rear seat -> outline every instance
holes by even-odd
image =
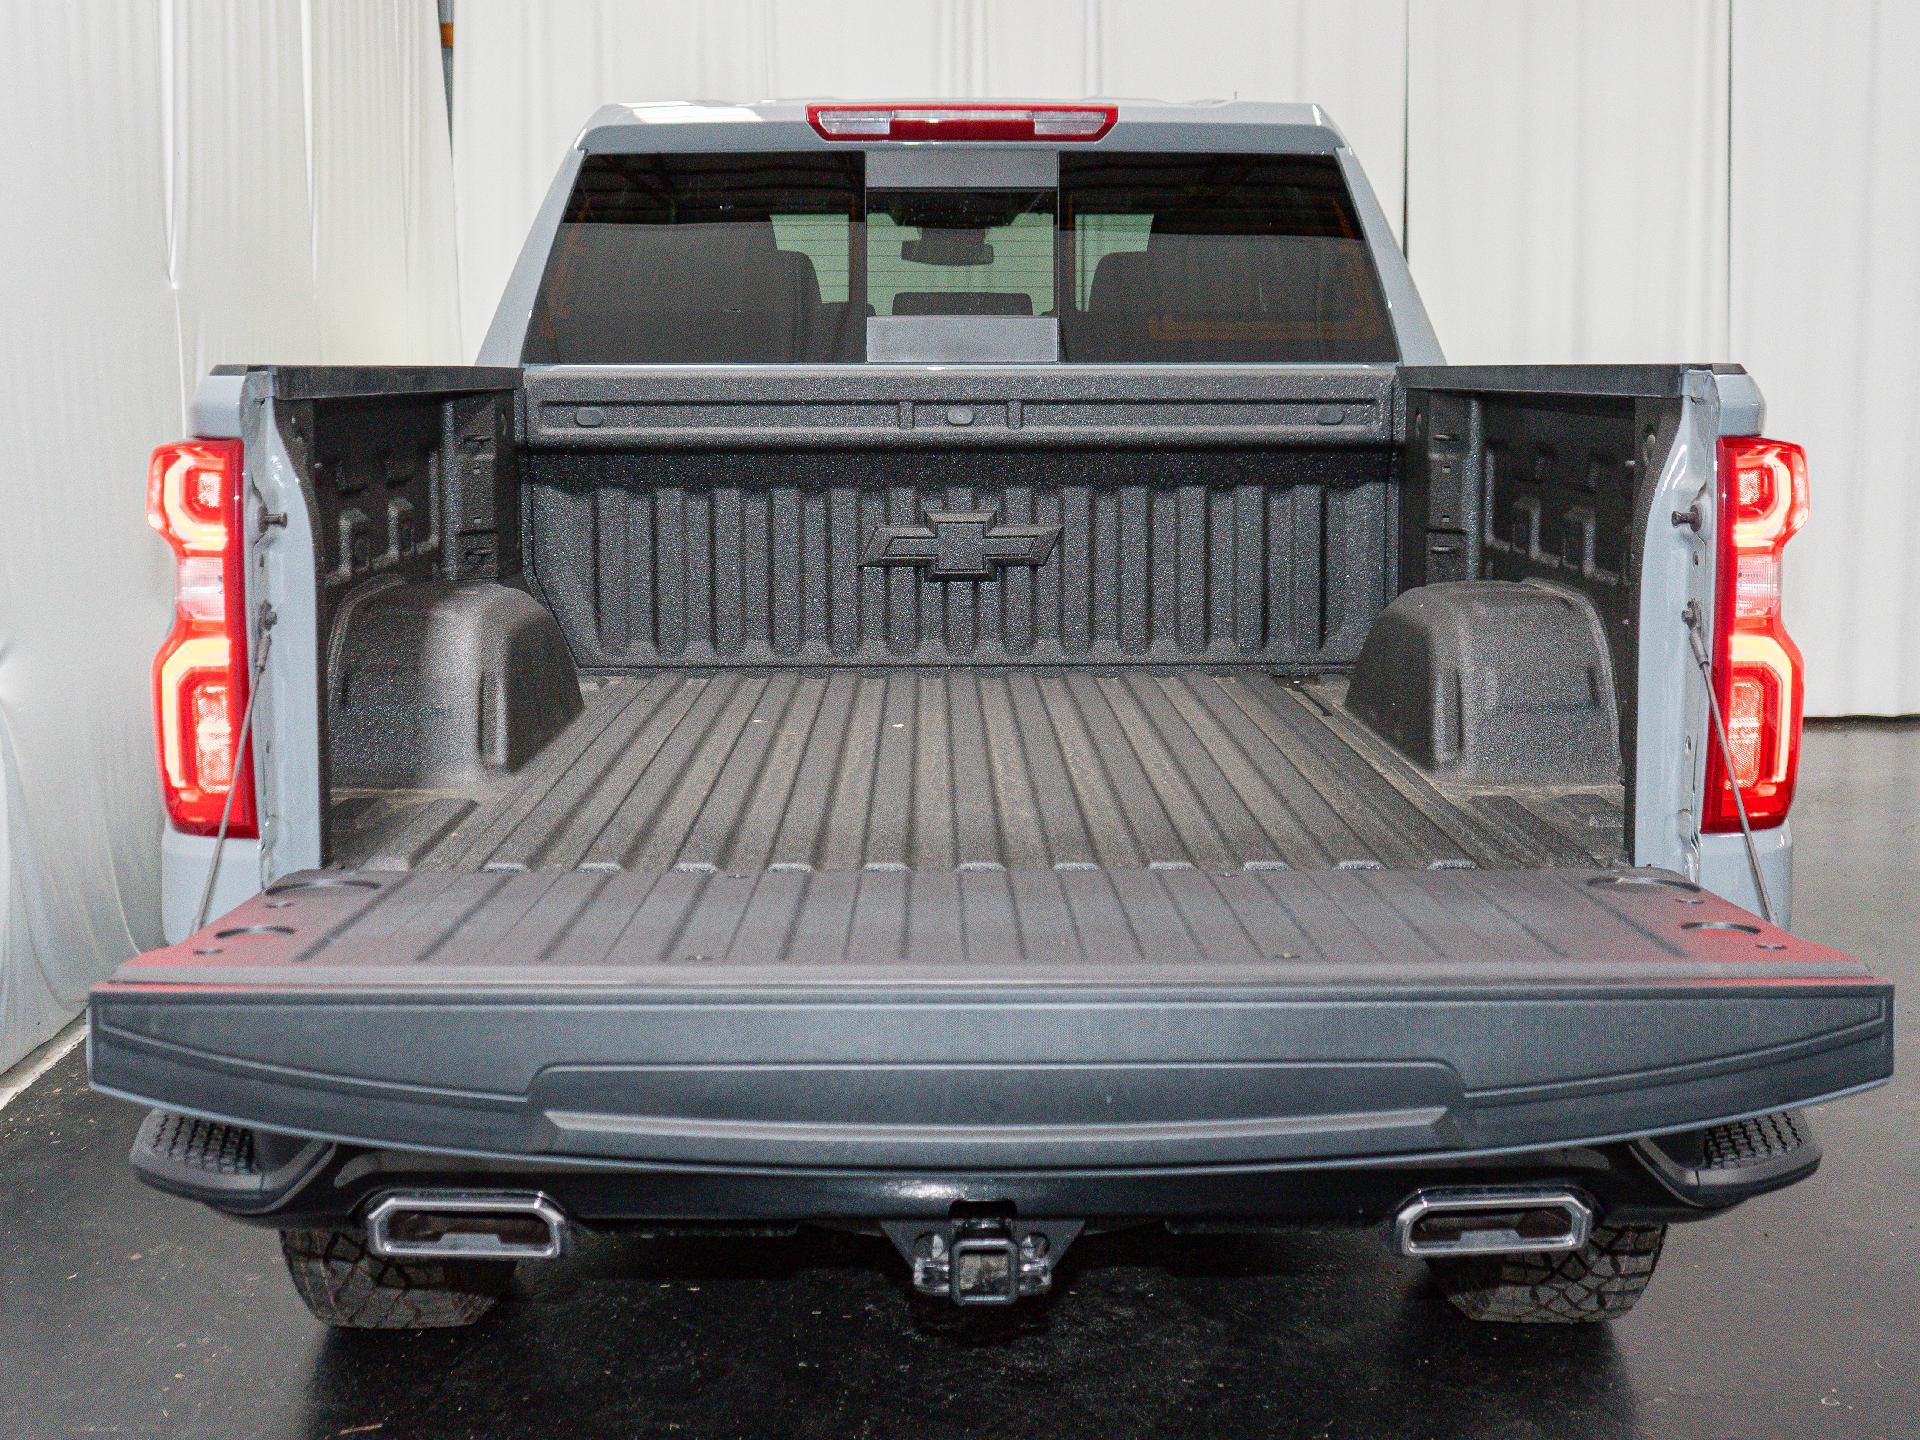
[[[1234,358],[1231,347],[1242,342],[1266,352],[1273,343],[1262,327],[1298,324],[1306,329],[1349,307],[1335,291],[1349,271],[1336,261],[1332,245],[1321,237],[1196,233],[1168,227],[1164,218],[1157,219],[1145,250],[1109,253],[1096,264],[1085,310],[1075,317],[1066,337],[1068,358],[1100,359],[1108,349],[1135,358],[1191,359],[1186,352],[1199,346],[1217,358]],[[1205,335],[1182,335],[1182,327],[1209,326]]]
[[[1147,312],[1170,318],[1233,318],[1267,323],[1312,322],[1321,314],[1327,242],[1319,237],[1165,232],[1157,224],[1145,252],[1141,287]]]
[[[558,315],[593,315],[592,322],[557,343],[570,360],[611,363],[638,358],[663,363],[750,361],[777,362],[806,359],[822,305],[816,271],[807,255],[779,250],[771,221],[708,226],[585,223],[570,226],[569,283],[553,308]]]
[[[1120,251],[1103,256],[1096,265],[1089,293],[1088,312],[1110,314],[1144,310],[1145,274],[1148,258],[1145,251]]]

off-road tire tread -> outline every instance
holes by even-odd
[[[361,1233],[344,1230],[282,1230],[282,1251],[297,1292],[315,1317],[329,1325],[343,1328],[396,1330],[458,1327],[472,1324],[488,1312],[511,1280],[514,1263],[494,1261],[429,1262],[384,1260],[370,1252]]]
[[[1596,1225],[1587,1244],[1571,1252],[1434,1260],[1428,1263],[1435,1282],[1453,1305],[1471,1319],[1484,1322],[1526,1324],[1570,1324],[1608,1321],[1628,1313],[1644,1292],[1654,1272],[1668,1227],[1657,1225]]]

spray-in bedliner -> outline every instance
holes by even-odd
[[[387,870],[793,870],[1130,868],[1186,864],[1209,870],[1589,866],[1622,859],[1620,786],[1460,789],[1438,785],[1340,708],[1341,682],[1290,682],[1258,671],[1141,670],[669,671],[592,683],[584,713],[524,769],[468,791],[338,791],[333,812],[334,861],[342,867]]]

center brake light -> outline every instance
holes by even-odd
[[[203,835],[215,834],[232,795],[228,834],[248,838],[258,836],[250,751],[235,753],[248,698],[247,645],[242,559],[242,447],[238,440],[189,440],[156,448],[149,467],[148,522],[170,543],[177,557],[174,623],[152,669],[160,777],[167,814],[176,830]]]
[[[829,140],[959,141],[1059,141],[1082,142],[1102,139],[1118,120],[1116,107],[1099,105],[1033,105],[973,104],[902,105],[898,104],[809,105],[808,121],[818,134]]]
[[[1720,834],[1741,829],[1735,783],[1753,829],[1775,827],[1785,820],[1793,799],[1802,727],[1804,668],[1801,654],[1783,627],[1781,616],[1781,552],[1804,524],[1810,510],[1805,452],[1798,446],[1754,436],[1719,441],[1719,545],[1712,673],[1731,754],[1731,773],[1717,746],[1709,746],[1702,829]]]

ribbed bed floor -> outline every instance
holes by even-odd
[[[526,768],[476,793],[389,791],[336,794],[332,815],[332,863],[357,869],[500,870],[908,870],[1196,867],[1292,869],[1589,866],[1621,858],[1621,790],[1444,792],[1338,708],[1338,683],[1293,683],[1252,671],[965,671],[668,671],[592,683],[583,715]]]

